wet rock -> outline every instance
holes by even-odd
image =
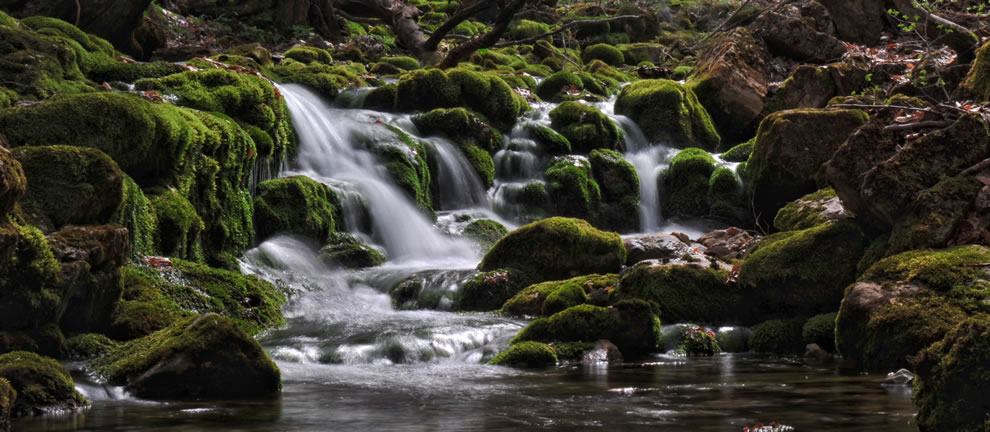
[[[561,342],[588,342],[606,339],[614,342],[626,357],[637,357],[657,351],[662,336],[659,319],[653,305],[641,300],[623,300],[608,308],[590,305],[581,305],[572,307],[546,318],[537,319],[524,328],[510,343],[516,343],[526,341]]]
[[[607,149],[618,149],[622,134],[614,122],[595,107],[577,102],[569,101],[560,104],[550,112],[551,127],[565,137],[571,143],[573,152],[586,154],[596,149],[602,148]]]
[[[510,366],[528,368],[541,368],[555,365],[558,360],[556,355],[550,346],[543,343],[528,341],[513,345],[490,360],[487,364]]]
[[[816,63],[823,63],[841,58],[846,51],[842,42],[830,35],[819,31],[798,17],[784,15],[773,11],[769,11],[760,15],[752,26],[756,29],[755,33],[766,42],[771,52],[791,58],[795,60]]]
[[[777,214],[773,222],[776,229],[782,231],[802,230],[825,223],[850,219],[852,215],[844,208],[841,201],[831,188],[827,188],[805,196],[784,206]]]
[[[804,355],[805,358],[813,358],[820,362],[824,362],[828,361],[832,359],[832,355],[827,352],[816,343],[806,345]]]
[[[598,149],[591,152],[589,159],[591,166],[592,176],[599,187],[602,199],[598,214],[597,226],[603,229],[623,233],[636,231],[640,224],[639,216],[640,188],[639,178],[634,167],[617,151],[604,149]]]
[[[691,249],[690,244],[685,243],[680,239],[671,234],[663,233],[647,233],[628,236],[623,238],[623,243],[627,253],[626,265],[633,265],[643,260],[660,259],[672,259],[681,257],[686,254],[691,254]]]
[[[894,372],[889,372],[883,381],[884,384],[901,385],[910,385],[915,379],[916,375],[909,370],[902,368]]]
[[[499,240],[503,237],[508,234],[508,230],[501,224],[495,221],[487,219],[483,219],[474,221],[467,225],[461,234],[478,244],[482,252],[487,252]]]
[[[10,407],[12,417],[18,417],[76,410],[86,405],[87,401],[80,393],[75,390],[74,383],[68,371],[55,360],[32,353],[20,351],[0,355],[0,379],[5,379],[17,394]],[[0,394],[0,400],[4,395]]]
[[[204,314],[183,319],[160,331],[128,343],[95,361],[93,365],[110,383],[126,386],[127,391],[138,397],[150,399],[209,399],[254,398],[269,396],[279,391],[281,387],[279,370],[256,341],[243,332],[237,324],[216,314]]]
[[[699,238],[697,242],[705,246],[705,253],[712,256],[727,259],[738,259],[744,257],[749,247],[757,238],[748,232],[735,227],[731,227],[724,230],[716,230],[708,233]]]
[[[601,290],[607,294],[614,287],[618,280],[618,275],[587,275],[561,281],[548,281],[529,286],[510,299],[502,306],[501,313],[506,315],[523,316],[549,316],[568,308],[589,302],[589,296]]]
[[[802,337],[805,343],[810,345],[814,345],[827,352],[835,352],[835,324],[837,312],[814,315],[806,321],[802,328]]]
[[[123,289],[120,268],[129,257],[130,241],[128,230],[118,225],[105,225],[103,226],[68,226],[51,236],[50,241],[55,257],[60,261],[62,270],[60,275],[61,283],[67,287],[63,298],[64,310],[58,322],[66,332],[73,333],[100,332],[108,330]]]
[[[301,235],[322,243],[328,239],[335,229],[334,211],[333,202],[335,197],[328,187],[305,176],[296,176],[266,181],[258,184],[258,193],[254,203],[258,239],[266,239],[279,233],[284,233]]]
[[[691,89],[675,81],[667,80],[641,80],[623,87],[615,103],[615,112],[629,117],[639,125],[651,142],[664,142],[677,147],[696,147],[711,151],[721,148],[721,139],[712,124],[710,116]]]
[[[334,233],[330,235],[329,243],[321,248],[319,254],[322,261],[330,266],[357,269],[377,266],[381,264],[385,261],[385,257],[381,252],[374,248],[361,242],[352,235],[345,233]]]
[[[657,260],[648,260],[640,262],[622,274],[617,286],[613,289],[609,301],[614,302],[626,299],[639,299],[655,302],[665,320],[672,322],[692,322],[704,324],[749,323],[753,321],[749,308],[741,307],[744,297],[736,290],[732,289],[725,283],[729,273],[727,268],[712,268],[711,264],[693,263],[673,261],[667,263]]]
[[[987,426],[987,414],[990,410],[990,400],[986,397],[987,377],[990,372],[990,323],[985,315],[972,317],[954,326],[944,339],[924,350],[915,361],[917,376],[914,400],[919,409],[917,418],[920,431],[930,432],[951,430],[955,431],[976,432],[985,431]]]
[[[602,339],[595,342],[593,349],[582,352],[581,362],[586,364],[607,363],[619,364],[624,362],[623,356],[618,347],[610,341]]]
[[[769,114],[777,111],[801,108],[824,108],[833,97],[847,95],[861,88],[866,82],[866,77],[869,72],[868,65],[861,59],[851,58],[842,62],[829,64],[825,66],[809,65],[799,65],[773,94],[766,106],[764,113]]]

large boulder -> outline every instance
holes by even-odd
[[[53,359],[22,351],[17,351],[0,355],[0,380],[6,380],[15,392],[16,396],[9,407],[13,417],[19,417],[77,410],[87,404],[86,399],[75,390],[74,383],[66,368]],[[4,395],[0,384],[0,407],[1,409]]]
[[[982,246],[966,246],[949,249],[911,251],[883,259],[867,269],[857,282],[847,287],[836,322],[836,335],[837,349],[844,357],[869,370],[893,370],[910,366],[909,359],[928,346],[940,340],[955,326],[969,315],[990,313],[980,287],[987,284],[990,276],[982,265],[990,260],[990,249]]]
[[[544,173],[544,178],[546,182],[546,190],[555,215],[584,219],[593,224],[598,224],[602,196],[600,187],[593,176],[592,168],[589,160],[582,156],[563,156],[556,157]]]
[[[120,267],[128,259],[130,243],[127,229],[117,225],[104,225],[102,226],[68,226],[50,236],[50,243],[56,258],[60,261],[62,270],[60,278],[68,287],[63,295],[63,302],[66,306],[59,320],[61,328],[68,333],[102,332],[108,329],[123,289]]]
[[[663,191],[661,195],[663,216],[667,217],[678,216],[686,217],[711,216],[717,219],[723,219],[733,222],[739,218],[740,201],[742,189],[734,172],[726,167],[716,167],[716,160],[705,151],[697,148],[688,148],[681,151],[671,160],[669,168],[663,171],[657,182]]]
[[[257,196],[254,203],[256,229],[258,238],[263,240],[280,233],[294,234],[306,237],[321,243],[325,242],[335,230],[333,192],[325,185],[301,175],[262,182],[257,186]]]
[[[770,72],[768,62],[770,55],[763,41],[754,37],[750,32],[742,28],[736,28],[719,37],[700,55],[698,65],[689,79],[688,84],[694,92],[711,117],[723,140],[729,141],[746,139],[755,127],[753,123],[764,109],[769,88]]]
[[[570,142],[575,153],[587,154],[593,150],[601,148],[608,149],[618,149],[621,142],[621,132],[613,121],[596,108],[592,106],[577,102],[570,101],[562,103],[550,111],[551,127],[565,137]]]
[[[479,270],[486,271],[509,268],[518,270],[526,274],[535,282],[566,279],[580,275],[596,273],[602,274],[617,273],[625,261],[626,252],[619,234],[601,231],[591,226],[588,222],[577,219],[554,217],[532,223],[515,230],[497,242],[484,258],[479,266]]]
[[[865,239],[861,229],[850,220],[819,225],[805,230],[781,232],[765,237],[751,247],[750,251],[739,268],[738,281],[754,311],[764,314],[793,317],[835,311],[842,300],[845,287],[855,280],[857,265],[864,251]]]
[[[499,77],[461,69],[454,69],[446,72],[437,69],[412,70],[400,77],[397,88],[396,107],[402,111],[426,111],[438,108],[450,108],[462,106],[484,115],[497,129],[509,130],[518,116],[526,107],[524,100],[518,95]]]
[[[521,316],[549,316],[568,308],[589,302],[590,295],[597,295],[609,292],[618,280],[617,275],[587,275],[561,281],[548,281],[529,286],[510,299],[502,306],[501,313],[506,315]]]
[[[824,63],[839,59],[845,54],[846,50],[842,42],[831,35],[819,31],[800,17],[786,15],[773,11],[769,11],[760,15],[754,23],[755,33],[765,41],[771,52],[803,62]]]
[[[588,304],[571,307],[546,318],[535,319],[510,342],[514,344],[527,341],[550,342],[592,342],[607,338],[616,345],[625,357],[637,357],[658,351],[662,336],[660,322],[653,305],[641,300],[626,300],[607,308]]]
[[[450,109],[435,109],[425,114],[413,117],[413,122],[422,133],[429,135],[437,134],[446,136],[455,142],[465,157],[478,175],[485,187],[491,187],[493,183],[495,166],[491,156],[503,147],[503,137],[498,131],[476,116],[463,108],[454,108]]]
[[[850,58],[840,62],[828,64],[824,67],[812,64],[806,64],[798,66],[773,94],[763,112],[769,114],[777,111],[801,108],[824,108],[831,99],[837,96],[846,96],[861,89],[867,82],[866,78],[869,72],[868,65],[863,58]]]
[[[597,226],[607,230],[622,232],[635,232],[639,227],[640,180],[634,167],[617,151],[604,149],[598,149],[591,152],[589,159],[591,166],[592,176],[599,187],[601,194],[601,206],[599,210]]]
[[[822,164],[830,160],[835,152],[856,129],[868,121],[867,113],[857,110],[825,110],[803,109],[776,112],[767,117],[760,125],[752,154],[745,170],[748,194],[752,197],[756,213],[767,219],[771,218],[786,203],[818,189],[818,174]]]
[[[0,224],[0,284],[3,288],[0,292],[0,328],[7,330],[21,330],[35,328],[45,323],[55,322],[62,302],[63,288],[59,283],[60,264],[55,258],[43,233],[33,226],[7,222]]]
[[[697,97],[691,89],[675,81],[667,80],[640,80],[623,87],[615,103],[615,112],[629,117],[638,124],[649,139],[654,142],[661,142],[677,147],[696,147],[711,151],[719,149],[721,141],[706,110],[699,102]]]
[[[714,269],[707,265],[685,262],[676,262],[664,263],[658,259],[640,262],[622,274],[617,286],[611,292],[610,301],[615,302],[630,299],[640,299],[655,302],[665,320],[672,323],[689,322],[718,325],[734,323],[750,323],[752,319],[749,309],[742,307],[744,298],[738,290],[731,289],[726,282],[729,272],[720,268]]]
[[[878,42],[885,25],[886,8],[884,0],[831,0],[822,2],[834,22],[839,37],[844,40],[857,43],[872,44]]]
[[[915,361],[917,376],[914,399],[919,408],[918,425],[922,432],[944,431],[949,430],[963,432],[985,432],[990,424],[986,414],[990,411],[990,401],[986,396],[985,391],[990,373],[990,317],[983,315],[967,319],[957,325],[939,342],[922,351]]]
[[[128,343],[95,360],[93,364],[96,370],[112,384],[125,385],[126,390],[137,397],[151,399],[218,399],[266,397],[276,393],[281,389],[280,372],[258,343],[245,333],[237,324],[217,314],[204,314],[183,319],[160,331]]]

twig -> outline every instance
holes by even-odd
[[[959,173],[959,176],[965,176],[969,175],[974,174],[990,167],[990,157],[966,169]]]
[[[898,109],[938,113],[938,111],[933,110],[929,108],[920,108],[907,106],[889,105],[876,105],[864,104],[845,103],[841,104],[837,104],[829,105],[829,107],[841,107],[864,108]]]
[[[889,125],[883,128],[885,131],[908,130],[930,127],[940,127],[949,126],[951,122],[943,120],[923,121],[912,123]]]
[[[963,266],[968,267],[990,267],[990,263],[979,263],[975,264],[966,264]]]
[[[594,20],[579,20],[571,21],[554,30],[547,32],[525,39],[501,42],[494,45],[495,48],[531,43],[539,40],[559,33],[571,27],[583,24],[599,23],[641,18],[639,16],[631,15],[624,15],[620,16]]]

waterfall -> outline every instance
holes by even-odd
[[[332,184],[341,182],[353,185],[364,199],[371,218],[372,237],[382,243],[392,260],[433,260],[449,258],[469,259],[477,262],[477,253],[470,244],[444,236],[435,230],[432,223],[387,177],[377,156],[353,138],[365,135],[377,139],[370,131],[382,128],[379,123],[393,123],[401,120],[379,113],[363,110],[334,108],[326,103],[316,94],[299,85],[278,86],[292,114],[292,121],[299,139],[298,172],[319,181]]]
[[[434,137],[428,139],[434,150],[437,168],[436,173],[438,178],[434,179],[439,189],[439,199],[440,203],[436,206],[438,210],[448,210],[478,207],[487,207],[487,197],[485,188],[480,178],[466,158],[450,141],[442,138]]]

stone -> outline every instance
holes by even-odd
[[[823,4],[834,22],[838,36],[844,40],[857,43],[873,44],[879,41],[881,33],[885,27],[885,19],[886,11],[883,0],[827,0]]]
[[[706,247],[705,253],[717,257],[725,259],[739,259],[744,257],[750,245],[759,238],[754,236],[748,232],[735,227],[731,227],[724,230],[715,230],[704,235],[696,241]]]
[[[769,11],[760,15],[753,25],[756,34],[766,42],[771,52],[804,62],[821,63],[840,59],[844,55],[846,50],[842,42],[830,35],[819,31],[799,18],[784,15],[773,11]]]

